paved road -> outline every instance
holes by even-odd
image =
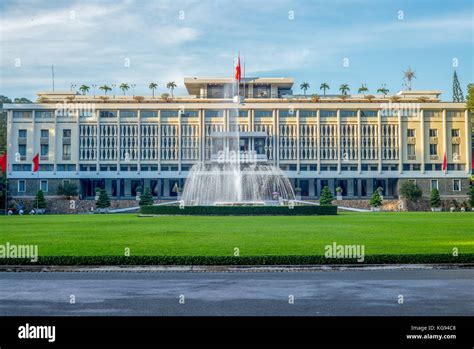
[[[250,315],[297,315],[316,316],[341,315],[474,315],[474,269],[457,269],[453,270],[359,270],[304,272],[210,273],[176,272],[100,272],[0,273],[0,316],[21,315],[41,316],[46,315]],[[76,303],[70,305],[70,295],[74,295]],[[294,304],[289,303],[290,295],[294,296]],[[403,296],[403,304],[398,303],[399,295]],[[180,295],[184,295],[184,304],[180,304]]]

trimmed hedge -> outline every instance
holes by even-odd
[[[295,255],[283,256],[248,256],[244,257],[226,256],[132,256],[128,257],[124,256],[47,256],[39,257],[37,262],[33,262],[29,259],[0,258],[0,265],[66,265],[70,266],[89,265],[313,265],[336,264],[411,264],[474,263],[474,254],[465,254],[455,257],[449,254],[414,254],[410,255],[374,255],[366,256],[363,262],[359,263],[354,259],[334,259],[326,258],[322,255],[302,256]]]
[[[247,216],[260,215],[300,216],[321,215],[337,215],[337,206],[326,206],[307,205],[303,206],[296,206],[292,209],[286,206],[188,206],[182,209],[178,206],[145,206],[141,207],[140,212],[143,214],[166,215],[209,215],[224,216],[229,215],[238,216],[243,215]]]

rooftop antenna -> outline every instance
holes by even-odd
[[[54,75],[54,65],[51,66],[52,78],[52,88],[53,92],[55,90]]]

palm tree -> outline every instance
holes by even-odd
[[[324,95],[326,95],[326,90],[329,90],[330,88],[328,84],[326,83],[322,83],[320,87],[321,88],[319,89],[324,91]]]
[[[407,70],[403,72],[404,79],[405,81],[405,85],[407,89],[407,90],[411,90],[411,83],[414,78],[416,78],[415,73],[416,72],[412,70],[410,66],[409,66]]]
[[[382,84],[382,85],[378,90],[377,88],[377,93],[381,93],[385,96],[384,97],[389,93],[389,89],[386,88],[386,84]]]
[[[107,92],[112,90],[112,88],[107,85],[102,85],[104,86],[99,87],[99,89],[104,91],[105,95],[107,95]]]
[[[358,93],[361,94],[361,92],[364,96],[365,98],[365,93],[369,91],[369,90],[366,85],[367,84],[362,84],[360,88],[358,89]]]
[[[168,82],[166,86],[171,92],[171,97],[173,97],[173,92],[174,90],[177,86],[175,82],[173,81],[169,82]]]
[[[310,84],[306,82],[303,82],[302,84],[301,82],[300,89],[304,91],[304,95],[306,98],[306,93],[307,89],[311,88],[310,87]]]
[[[152,98],[154,98],[154,91],[158,86],[158,84],[154,83],[150,83],[149,85],[149,89],[152,90]]]
[[[79,89],[82,93],[84,95],[89,91],[90,87],[86,85],[81,85]]]
[[[347,92],[351,90],[350,89],[348,85],[349,84],[341,84],[339,90],[341,91],[342,95],[347,95]]]
[[[128,84],[124,83],[122,83],[119,87],[123,92],[124,96],[126,92],[128,89],[129,91],[130,86]]]

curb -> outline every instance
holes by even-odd
[[[389,265],[385,264],[363,265],[353,265],[296,265],[254,266],[206,266],[202,265],[190,266],[139,266],[56,266],[33,266],[29,265],[7,266],[0,266],[0,272],[100,272],[191,272],[214,273],[235,273],[244,272],[248,273],[279,272],[311,272],[352,271],[357,270],[364,271],[385,270],[389,271],[394,270],[425,270],[474,269],[474,264],[397,264]]]

